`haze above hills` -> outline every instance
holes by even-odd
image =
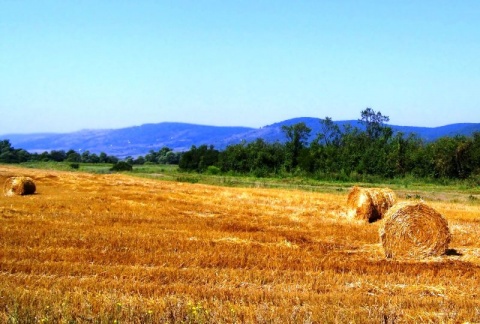
[[[268,142],[285,142],[285,136],[281,129],[283,125],[292,125],[303,121],[311,130],[311,140],[320,132],[320,118],[303,117],[286,120],[259,128],[241,127],[224,127],[172,122],[166,122],[115,129],[84,130],[68,133],[7,134],[0,136],[0,139],[8,139],[14,148],[21,148],[31,152],[41,152],[55,150],[66,150],[73,149],[81,152],[89,150],[92,154],[102,152],[120,157],[144,155],[151,150],[158,150],[165,146],[177,151],[185,151],[190,149],[192,145],[213,145],[218,149],[222,149],[231,144],[237,144],[243,141],[249,142],[261,138]],[[405,134],[413,133],[427,141],[432,141],[444,136],[469,135],[476,131],[480,131],[480,123],[461,123],[447,125],[439,127],[421,127],[388,125],[396,132],[401,132]],[[345,124],[355,127],[362,127],[357,120],[347,120],[345,121],[335,121],[342,129]]]

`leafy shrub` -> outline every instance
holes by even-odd
[[[217,175],[221,172],[220,168],[219,168],[215,166],[208,166],[206,172],[208,174],[213,175]]]
[[[80,166],[79,163],[71,163],[70,166],[72,169],[79,169]]]
[[[132,171],[133,169],[132,165],[128,163],[123,161],[118,161],[120,162],[115,163],[110,170],[113,171]]]
[[[267,168],[257,168],[252,172],[255,177],[259,178],[263,178],[267,177],[269,172],[268,172]]]
[[[476,175],[472,175],[467,179],[466,184],[467,182],[467,187],[472,188],[478,188],[476,187],[480,186],[480,174],[474,174]]]

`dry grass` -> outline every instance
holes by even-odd
[[[478,290],[480,283],[480,206],[437,202],[431,205],[447,218],[453,235],[449,255],[418,261],[393,261],[385,259],[378,236],[379,224],[352,223],[346,219],[345,194],[324,194],[289,190],[229,188],[131,178],[123,175],[96,175],[37,170],[0,166],[0,181],[13,174],[32,177],[37,185],[37,194],[29,196],[0,197],[0,322],[111,322],[118,321],[138,323],[178,322],[201,323],[298,323],[353,322],[357,323],[430,322],[480,322],[480,298]]]

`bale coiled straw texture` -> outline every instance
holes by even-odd
[[[27,177],[10,177],[5,181],[4,186],[4,193],[6,196],[23,195],[27,195],[34,194],[36,190],[36,186],[34,182],[31,178]]]
[[[446,219],[439,213],[431,207],[422,202],[406,202],[397,204],[387,211],[384,223],[379,232],[382,244],[387,258],[408,258],[419,259],[431,256],[438,256],[445,253],[451,240],[451,236]]]
[[[385,213],[396,201],[396,195],[390,188],[360,188],[354,185],[349,194],[347,200],[347,207],[348,209],[347,214],[350,219],[355,219],[373,222],[382,218]]]

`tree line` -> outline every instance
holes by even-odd
[[[72,149],[67,151],[63,150],[52,150],[49,152],[46,151],[41,153],[30,153],[23,149],[15,149],[11,144],[9,140],[2,140],[0,143],[0,163],[13,163],[36,162],[47,162],[51,161],[55,162],[90,163],[115,163],[120,160],[114,156],[110,156],[103,152],[99,154],[91,153],[89,151],[85,151],[82,153],[77,152]]]
[[[480,181],[480,131],[469,136],[444,137],[432,142],[427,142],[412,134],[395,133],[385,124],[390,118],[368,107],[362,111],[359,121],[362,127],[354,127],[347,125],[340,127],[328,117],[320,120],[321,128],[315,139],[309,142],[311,131],[304,122],[288,126],[283,126],[282,130],[286,137],[286,143],[268,143],[261,139],[252,142],[229,145],[225,150],[219,151],[212,146],[203,145],[198,147],[194,146],[182,155],[179,164],[180,170],[202,172],[240,174],[247,174],[259,177],[290,175],[299,175],[332,180],[355,180],[359,178],[400,178],[408,176],[435,179],[464,179],[471,178]]]
[[[0,143],[0,163],[13,163],[36,162],[60,162],[83,163],[102,163],[117,164],[120,160],[118,157],[101,152],[100,154],[92,153],[87,150],[81,153],[72,149],[67,151],[63,150],[53,150],[40,153],[30,153],[23,149],[15,149],[11,144],[9,140],[2,140]],[[157,151],[152,150],[145,156],[139,156],[135,158],[129,156],[122,160],[131,165],[137,164],[142,165],[146,163],[157,164],[178,164],[179,162],[181,153],[177,152],[173,152],[170,148],[165,147]]]

